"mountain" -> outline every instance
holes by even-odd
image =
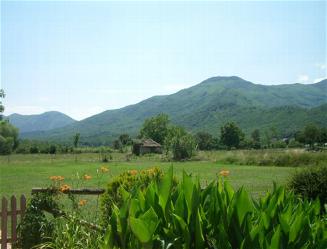
[[[10,122],[11,123],[18,128],[19,128],[20,133],[33,132],[38,131],[45,131],[66,126],[74,123],[76,121],[75,120],[68,116],[64,114],[59,112],[52,111],[36,115],[27,115],[13,114],[6,117]]]
[[[174,124],[185,126],[190,132],[207,131],[218,136],[219,127],[229,121],[234,121],[248,134],[256,128],[263,130],[275,127],[281,135],[287,135],[303,127],[308,123],[314,122],[320,125],[327,125],[327,80],[314,84],[261,85],[252,83],[235,76],[231,77],[215,77],[207,79],[199,84],[170,95],[152,97],[134,105],[127,106],[120,109],[106,111],[83,120],[63,127],[47,131],[26,133],[22,134],[23,137],[30,138],[69,142],[74,133],[81,132],[81,142],[87,144],[98,144],[110,142],[120,134],[125,132],[135,136],[145,119],[160,113],[167,113]]]

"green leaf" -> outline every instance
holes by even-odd
[[[151,241],[159,222],[158,218],[153,208],[151,208],[141,216],[138,218],[130,217],[130,225],[131,229],[134,234],[139,240],[143,244],[147,243]]]
[[[237,214],[240,225],[243,223],[243,220],[246,214],[253,211],[254,206],[247,193],[242,187],[238,192],[237,195],[236,204],[235,202]]]
[[[281,235],[280,227],[279,224],[271,240],[271,245],[270,243],[269,249],[280,249]]]
[[[289,238],[289,242],[294,242],[297,238],[298,234],[301,229],[303,221],[304,220],[303,213],[302,213],[298,215],[297,216],[292,224],[290,228]]]
[[[168,171],[163,178],[160,184],[159,189],[159,203],[165,215],[166,207],[167,203],[170,197],[172,187],[173,179],[173,167],[171,166]]]
[[[204,247],[204,239],[202,227],[202,220],[200,215],[199,208],[197,211],[196,220],[195,237],[195,248],[198,249],[203,249]]]

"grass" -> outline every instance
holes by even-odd
[[[0,157],[0,196],[5,196],[25,194],[29,196],[33,187],[48,187],[51,183],[49,177],[53,175],[61,175],[65,177],[65,183],[75,187],[105,187],[106,183],[113,177],[127,170],[135,169],[140,170],[156,166],[161,167],[165,172],[172,164],[177,177],[181,176],[183,170],[195,176],[199,176],[203,185],[215,179],[218,172],[223,169],[230,170],[230,175],[228,178],[232,185],[237,188],[243,186],[255,196],[261,195],[266,191],[272,188],[273,180],[278,184],[284,184],[288,179],[291,173],[297,169],[290,167],[284,167],[244,165],[238,165],[219,162],[219,160],[208,160],[184,162],[165,162],[160,160],[160,156],[146,156],[138,158],[134,158],[130,161],[126,161],[124,154],[117,153],[113,154],[114,162],[105,163],[101,163],[98,154],[79,154],[76,163],[73,155],[68,154],[51,156],[52,155],[11,155],[10,157],[4,156]],[[109,168],[111,172],[104,174],[97,174],[97,170],[103,165]],[[91,175],[92,179],[88,181],[81,180],[77,180],[77,173],[80,177],[85,174]]]

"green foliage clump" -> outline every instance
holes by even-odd
[[[195,134],[195,139],[199,150],[211,150],[217,147],[217,142],[215,138],[209,133],[205,132],[199,132]]]
[[[163,144],[165,139],[168,134],[169,126],[170,121],[168,115],[162,113],[158,115],[145,120],[140,132],[141,137],[150,138],[157,142],[161,144]]]
[[[7,155],[12,153],[12,151],[16,149],[18,145],[18,129],[13,126],[7,121],[0,121],[0,155]]]
[[[190,134],[186,132],[184,128],[176,126],[172,126],[171,128],[170,126],[169,132],[165,140],[166,155],[170,150],[171,152],[174,160],[181,160],[190,159],[194,154],[196,146],[196,143],[194,137]]]
[[[107,186],[105,193],[101,197],[101,223],[105,226],[107,225],[111,215],[112,215],[112,211],[114,206],[120,207],[123,203],[123,193],[119,190],[122,188],[129,192],[135,192],[139,189],[143,189],[147,187],[152,181],[158,182],[162,178],[163,174],[162,170],[156,167],[151,169],[139,171],[135,170],[131,170],[123,173],[113,179]]]
[[[58,210],[59,208],[58,204],[54,201],[53,197],[53,193],[49,192],[39,193],[33,194],[29,202],[25,213],[21,222],[18,227],[18,232],[19,236],[18,244],[19,248],[25,249],[29,249],[37,245],[46,241],[50,237],[53,227],[46,217],[44,211],[47,210],[47,211]]]
[[[274,187],[273,193],[268,193],[257,201],[251,199],[246,191],[242,188],[236,191],[225,181],[221,179],[217,182],[213,182],[202,190],[199,181],[194,182],[191,176],[184,173],[182,181],[174,188],[172,168],[160,182],[153,182],[146,188],[131,192],[121,187],[123,201],[120,207],[114,206],[103,243],[107,249],[119,248],[123,249],[128,248],[139,249],[143,248],[200,249],[204,248],[211,249],[243,249],[247,248],[256,249],[283,248],[294,249],[305,248],[309,249],[326,248],[327,242],[327,219],[320,213],[321,208],[318,200],[312,202],[299,200],[292,192],[288,192],[282,187]]]
[[[319,167],[312,167],[296,172],[291,178],[289,182],[289,187],[296,193],[306,198],[314,199],[319,198],[322,204],[327,204],[327,166],[321,166]]]
[[[221,127],[221,133],[220,138],[221,142],[225,145],[230,149],[234,147],[234,148],[238,148],[241,142],[244,138],[244,134],[242,131],[235,123],[231,122],[230,122]]]

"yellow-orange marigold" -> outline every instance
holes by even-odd
[[[227,170],[224,170],[220,171],[219,175],[224,176],[228,176],[230,173],[231,172]]]
[[[89,175],[85,174],[83,178],[85,179],[83,180],[89,180],[93,178]]]
[[[65,184],[61,186],[59,190],[62,192],[66,192],[70,190],[70,186],[66,184]]]
[[[139,172],[136,170],[129,170],[129,172],[131,175],[135,175]]]
[[[109,171],[109,169],[108,168],[103,166],[103,167],[100,168],[101,172],[104,173]]]
[[[60,181],[64,180],[64,177],[62,176],[50,176],[49,178],[54,181]]]
[[[82,199],[81,199],[78,204],[80,205],[78,206],[82,206],[86,205],[87,201],[88,200]]]

